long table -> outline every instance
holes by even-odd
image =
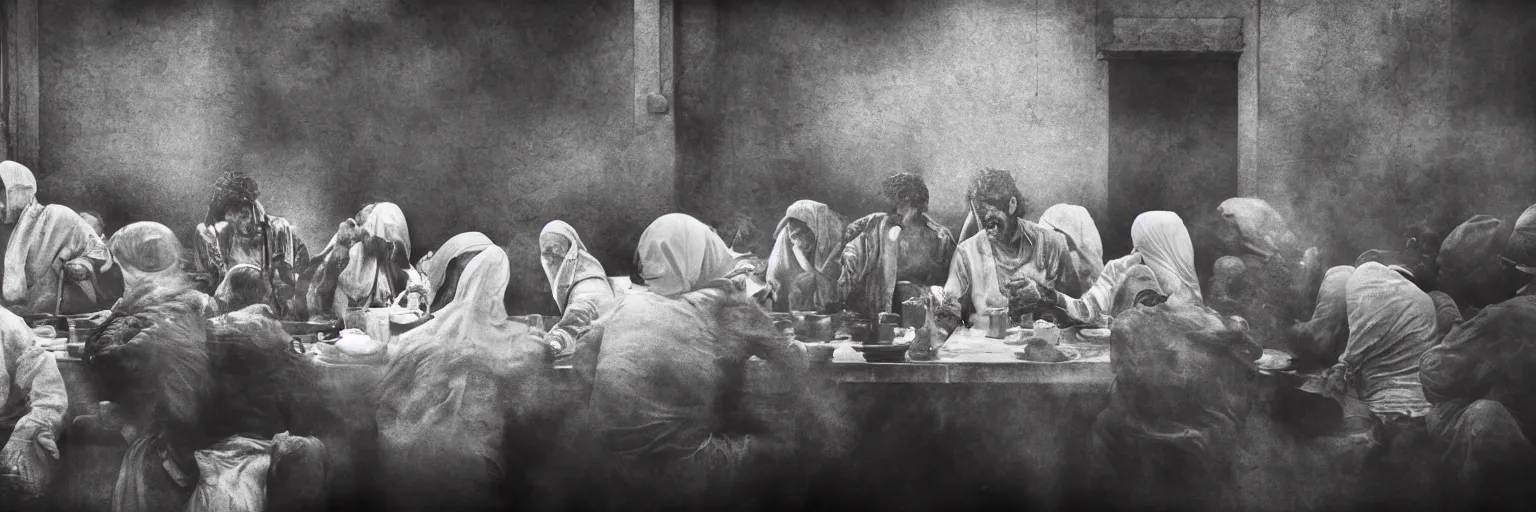
[[[935,362],[869,363],[847,342],[837,342],[832,361],[813,364],[810,378],[833,385],[858,440],[847,462],[833,470],[833,481],[852,475],[882,473],[893,487],[929,490],[903,497],[883,492],[853,498],[864,504],[913,505],[913,500],[945,498],[920,509],[965,504],[961,501],[986,493],[1014,493],[1005,498],[1048,508],[1060,500],[1078,471],[1092,418],[1106,401],[1112,376],[1104,348],[1085,347],[1080,353],[1091,356],[1065,363],[1030,363],[1015,360],[1011,353],[1016,347],[963,330],[951,338]],[[352,429],[370,430],[374,389],[383,375],[383,366],[326,366],[322,371],[325,386],[348,400],[339,406]],[[74,474],[68,475],[67,493],[80,503],[104,504],[111,496],[111,480],[122,448],[92,446],[71,450],[66,439]],[[97,412],[98,395],[81,360],[55,353],[70,399],[69,417]],[[775,392],[783,387],[766,364],[755,359],[748,364],[746,394]],[[558,387],[574,384],[574,372],[568,367],[557,367]]]

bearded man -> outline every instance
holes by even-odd
[[[890,211],[871,214],[850,223],[844,230],[841,272],[837,284],[837,295],[842,297],[848,311],[874,319],[881,313],[892,312],[903,297],[897,297],[896,284],[903,281],[924,287],[942,285],[957,243],[949,230],[927,215],[929,192],[921,177],[910,173],[902,173],[887,178],[884,183],[884,195],[892,205]]]
[[[1081,288],[1070,245],[1061,233],[1026,220],[1028,205],[1011,174],[1003,170],[983,169],[973,176],[967,195],[973,213],[983,231],[960,243],[956,250],[944,291],[950,303],[946,309],[957,318],[965,318],[962,312],[983,313],[990,308],[1009,308],[1013,298],[1021,293],[1052,295],[1051,290]]]
[[[299,278],[306,273],[310,263],[310,254],[288,219],[269,215],[259,199],[260,191],[254,179],[244,173],[232,172],[221,178],[218,182],[204,222],[197,226],[194,242],[195,271],[208,275],[210,282],[203,287],[205,294],[214,292],[232,269],[242,265],[255,266],[272,291],[268,302],[281,319],[308,319],[303,294],[296,291],[305,289]]]

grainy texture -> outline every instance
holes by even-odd
[[[478,229],[509,250],[514,266],[509,305],[514,311],[555,308],[537,260],[537,234],[543,223],[559,217],[576,227],[606,265],[629,265],[628,253],[618,241],[647,222],[630,212],[663,208],[626,192],[622,156],[631,132],[632,3],[616,0],[490,2],[469,0],[211,1],[84,0],[41,5],[42,154],[39,197],[105,213],[109,230],[135,220],[156,220],[174,228],[185,244],[203,215],[214,179],[223,171],[244,170],[259,179],[268,211],[294,221],[306,244],[319,251],[341,220],[369,201],[390,200],[400,205],[410,220],[414,258],[460,232]]]
[[[1536,3],[1501,0],[1307,2],[1296,0],[958,0],[946,3],[909,0],[676,0],[677,207],[711,222],[738,208],[752,214],[765,234],[793,199],[816,199],[851,217],[886,207],[877,195],[879,178],[901,171],[921,171],[931,184],[933,212],[954,230],[963,220],[964,173],[982,165],[1013,169],[1037,212],[1055,201],[1083,204],[1106,226],[1109,196],[1108,64],[1095,58],[1116,17],[1243,18],[1244,53],[1238,64],[1238,183],[1281,209],[1302,235],[1335,248],[1329,263],[1348,263],[1365,248],[1400,246],[1400,225],[1426,215],[1451,226],[1477,212],[1512,217],[1536,189],[1536,128]],[[393,199],[410,215],[418,254],[460,231],[478,229],[507,246],[514,262],[511,310],[553,309],[532,250],[538,227],[552,217],[570,220],[612,274],[627,272],[635,234],[667,204],[634,188],[635,137],[633,1],[403,1],[80,0],[39,5],[41,198],[105,212],[111,228],[132,220],[159,219],[185,236],[201,215],[209,184],[218,172],[243,168],[262,180],[271,212],[294,219],[308,244],[321,245],[337,221],[368,200]]]

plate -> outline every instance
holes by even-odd
[[[1271,349],[1264,349],[1262,355],[1256,362],[1257,367],[1262,370],[1271,371],[1283,371],[1293,368],[1294,364],[1294,356],[1283,351]]]
[[[1109,329],[1097,328],[1093,328],[1091,329],[1084,329],[1080,330],[1080,336],[1087,338],[1093,338],[1100,339],[1107,338],[1111,335]]]
[[[1038,364],[1056,364],[1076,361],[1082,356],[1076,349],[1069,346],[1061,345],[1057,345],[1055,348],[1068,358],[1064,361],[1054,363],[1050,362],[1036,361],[1025,359],[1025,353],[1023,348],[1016,349],[1012,352],[1019,361]]]

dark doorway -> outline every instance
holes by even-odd
[[[1195,59],[1177,60],[1111,60],[1109,66],[1109,222],[1102,224],[1106,258],[1117,258],[1131,251],[1130,227],[1136,216],[1144,211],[1167,210],[1182,216],[1195,244],[1197,269],[1204,285],[1216,256],[1212,227],[1219,202],[1238,194],[1238,69],[1236,60]]]

